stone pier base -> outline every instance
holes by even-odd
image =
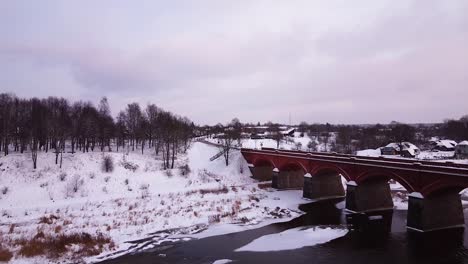
[[[390,187],[386,178],[377,180],[366,182],[358,185],[353,180],[347,184],[346,201],[346,209],[351,212],[359,213],[376,211],[389,210],[393,209],[393,201],[391,195]]]
[[[303,174],[305,173],[301,170],[291,170],[283,171],[273,170],[273,174],[272,187],[278,189],[300,189],[302,188],[304,183],[303,178]]]
[[[321,199],[329,199],[341,197],[345,197],[345,192],[342,183],[340,174],[333,174],[319,175],[311,176],[310,174],[306,174],[303,179],[304,184],[303,189],[303,197],[316,200]]]
[[[409,195],[407,221],[407,226],[408,230],[423,232],[452,228],[464,228],[464,218],[463,209],[460,196],[457,192],[445,192],[447,193],[438,194],[428,197],[424,197],[419,193],[413,193]]]

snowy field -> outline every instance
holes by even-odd
[[[293,137],[285,137],[280,143],[279,148],[289,150],[298,150],[307,151],[309,142],[314,141],[316,144],[317,151],[330,151],[332,143],[336,141],[336,136],[333,134],[330,136],[328,144],[324,144],[323,142],[319,143],[315,138],[313,139],[306,134],[305,132],[303,137],[300,137],[300,132],[295,132]],[[248,138],[241,140],[241,147],[246,148],[256,149],[265,148],[277,148],[277,142],[272,139],[252,139]],[[205,139],[212,143],[218,144],[221,142],[220,139],[212,138]]]
[[[27,258],[17,252],[21,249],[18,241],[33,239],[40,234],[64,235],[85,232],[92,235],[101,234],[113,240],[99,249],[100,255],[93,257],[77,257],[82,250],[78,245],[66,249],[77,254],[66,254],[59,257],[78,262],[91,262],[145,248],[166,241],[194,233],[193,238],[239,231],[276,221],[285,221],[301,214],[297,208],[298,204],[303,203],[301,191],[277,191],[260,189],[257,182],[251,179],[247,166],[239,152],[235,152],[231,158],[231,166],[225,167],[222,157],[210,163],[209,158],[218,152],[217,148],[201,143],[194,143],[185,155],[180,156],[174,169],[165,172],[161,170],[162,161],[158,160],[153,153],[141,154],[137,152],[128,154],[118,153],[108,153],[114,160],[114,171],[107,174],[101,170],[103,156],[101,152],[65,154],[62,169],[55,165],[55,155],[51,153],[39,153],[37,170],[33,170],[30,154],[13,154],[0,158],[0,188],[7,188],[8,192],[0,194],[1,219],[0,224],[0,244],[15,253],[11,263],[38,262],[43,263],[58,261],[39,257]],[[180,165],[189,164],[191,172],[187,175],[181,175]],[[131,242],[147,237],[145,243]],[[208,226],[212,227],[202,233]]]
[[[286,221],[302,214],[298,209],[298,205],[309,201],[302,199],[302,190],[280,191],[259,188],[258,182],[252,179],[246,163],[238,151],[232,153],[230,166],[226,167],[223,158],[210,162],[209,158],[219,152],[218,148],[196,141],[186,154],[179,155],[174,169],[166,171],[161,170],[162,161],[149,150],[143,155],[137,151],[126,154],[113,152],[104,154],[113,157],[114,171],[107,173],[102,170],[102,152],[65,154],[61,170],[55,163],[55,155],[51,153],[39,153],[37,170],[33,170],[30,154],[14,154],[0,157],[0,245],[13,253],[12,263],[54,263],[61,261],[78,263],[83,262],[90,263],[140,250],[148,249],[167,241],[177,241],[194,239],[252,229],[280,221]],[[46,234],[57,237],[83,233],[98,237],[100,235],[110,239],[101,245],[94,245],[96,255],[91,257],[83,253],[84,249],[80,244],[66,246],[66,253],[51,257],[29,256],[21,251],[23,241],[33,240]],[[308,229],[299,231],[306,236],[299,241],[287,240],[299,230],[292,230],[261,238],[238,251],[280,250],[284,248],[294,248],[322,243],[345,234],[343,229]],[[407,209],[407,195],[403,187],[394,181],[390,186],[394,193],[394,204],[397,209]],[[273,248],[265,248],[265,242],[274,239],[284,241]],[[265,147],[275,147],[277,142],[261,139]],[[181,169],[182,165],[189,165],[190,172],[184,175]],[[251,139],[242,144],[255,144]],[[296,144],[290,143],[291,149]]]
[[[450,162],[464,164],[468,164],[468,159],[454,159],[454,151],[420,151],[422,152],[413,159],[418,160],[426,160],[440,162]],[[396,155],[381,155],[380,149],[367,149],[363,150],[357,151],[356,155],[358,156],[377,157],[381,156],[391,158],[396,158],[409,159],[407,158]]]

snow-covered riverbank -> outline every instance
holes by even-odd
[[[8,187],[8,192],[0,196],[1,219],[0,230],[2,247],[7,248],[14,254],[12,262],[22,262],[30,259],[19,253],[22,247],[16,241],[33,239],[40,233],[56,236],[75,234],[85,232],[92,235],[100,234],[111,239],[112,243],[103,244],[98,257],[107,256],[113,252],[125,253],[136,244],[126,242],[148,237],[153,233],[163,230],[175,230],[172,235],[203,230],[208,226],[214,227],[197,235],[203,236],[236,231],[249,228],[263,222],[287,220],[300,214],[297,210],[297,205],[303,202],[300,191],[277,191],[260,189],[257,182],[251,179],[247,166],[238,151],[233,154],[230,166],[226,167],[222,158],[212,162],[208,161],[218,150],[202,143],[194,143],[185,155],[179,157],[175,169],[165,172],[160,169],[161,163],[152,153],[142,155],[136,152],[125,155],[121,153],[105,153],[113,158],[115,169],[110,174],[101,171],[102,153],[78,153],[65,155],[63,168],[59,169],[55,164],[55,158],[53,154],[40,153],[38,167],[35,171],[31,167],[30,156],[15,154],[0,158],[0,186]],[[69,252],[57,258],[74,259],[73,253],[82,251],[79,245],[66,246]],[[179,167],[189,165],[191,172],[183,176]],[[91,258],[78,258],[73,260],[90,262],[100,259],[95,256]],[[38,255],[40,262],[54,262],[58,259],[45,259]]]

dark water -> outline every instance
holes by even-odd
[[[348,215],[341,209],[337,209],[335,204],[341,200],[332,200],[303,205],[299,208],[308,213],[285,223],[272,224],[261,228],[236,233],[165,245],[148,252],[143,252],[131,255],[127,255],[102,263],[211,263],[216,260],[223,259],[230,259],[237,263],[322,263],[326,264],[347,263],[444,263],[450,264],[468,263],[468,251],[465,247],[468,243],[468,235],[461,229],[425,234],[407,232],[405,227],[406,211],[398,210],[374,213],[375,217],[371,221],[367,215]],[[298,249],[272,252],[233,252],[239,248],[264,235],[275,233],[301,226],[326,226],[346,228],[350,230],[345,236],[338,238],[327,243]]]

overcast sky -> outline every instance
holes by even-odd
[[[135,100],[144,106],[149,102],[187,117],[199,124],[225,123],[237,116],[243,122],[272,121],[288,123],[290,113],[293,122],[369,123],[397,121],[408,122],[426,122],[441,121],[445,118],[458,118],[468,113],[468,0],[419,0],[415,1],[371,0],[354,1],[346,0],[285,0],[179,1],[109,1],[42,1],[0,0],[0,92],[11,92],[21,97],[63,96],[71,100],[91,100],[96,103],[103,96],[107,96],[114,114]]]

